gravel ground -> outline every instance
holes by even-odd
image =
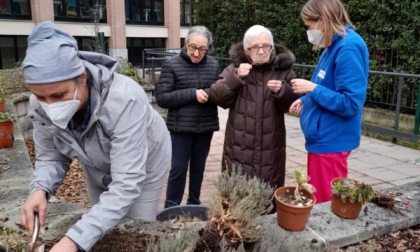
[[[406,229],[400,230],[378,237],[342,248],[337,248],[329,247],[325,250],[328,252],[356,252],[360,251],[375,252],[398,252],[402,251],[407,252],[420,252],[420,224]],[[73,160],[70,166],[70,169],[66,176],[64,181],[54,194],[57,199],[61,200],[79,205],[83,207],[88,207],[89,203],[85,184],[84,175],[79,165],[77,160]],[[33,142],[31,138],[26,138],[25,140],[31,160],[34,162],[34,153]]]

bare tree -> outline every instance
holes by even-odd
[[[93,28],[89,28],[93,34],[92,38],[92,42],[89,49],[92,51],[100,53],[106,53],[106,44],[104,32],[100,32],[103,27],[103,26],[100,22],[101,19],[106,7],[102,5],[100,5],[98,0],[96,0],[94,5],[88,10],[91,20],[93,24]]]

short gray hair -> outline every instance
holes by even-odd
[[[247,50],[249,46],[249,42],[251,38],[257,37],[264,33],[268,35],[270,42],[270,43],[274,49],[274,43],[273,36],[270,30],[267,28],[261,25],[254,25],[247,30],[244,36],[243,41],[244,50]]]
[[[185,40],[185,45],[187,44],[189,40],[192,35],[200,35],[206,37],[208,40],[208,52],[210,55],[213,51],[213,38],[212,34],[208,28],[204,26],[194,26],[189,29],[189,30]]]

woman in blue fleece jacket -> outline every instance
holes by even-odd
[[[291,105],[290,111],[300,113],[300,122],[306,141],[305,146],[308,153],[308,174],[311,178],[310,183],[318,190],[315,194],[318,203],[331,200],[331,180],[336,177],[347,177],[348,172],[347,159],[351,151],[359,146],[361,135],[361,127],[362,111],[366,96],[369,65],[369,56],[367,47],[363,39],[355,32],[354,28],[342,3],[338,0],[309,0],[302,9],[301,17],[307,28],[308,41],[314,45],[314,49],[324,49],[310,81],[302,79],[294,79],[290,82],[295,93],[305,94]]]

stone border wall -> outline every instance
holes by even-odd
[[[17,118],[17,121],[19,124],[23,137],[28,137],[32,136],[32,130],[33,128],[32,121],[27,115],[30,108],[29,99],[30,92],[23,92],[25,93],[20,93],[15,95],[13,99],[13,103],[15,112],[14,112]]]

